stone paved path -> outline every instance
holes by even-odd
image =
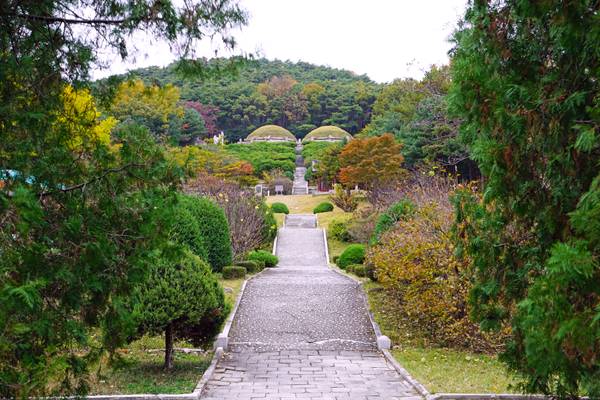
[[[315,226],[314,215],[304,216],[288,216],[286,227],[279,229],[277,251],[280,261],[278,268],[270,269],[248,282],[231,330],[229,352],[224,354],[201,399],[301,399],[422,399],[415,389],[403,379],[376,349],[374,332],[370,323],[360,287],[356,282],[340,275],[327,267],[323,231]]]
[[[304,166],[304,160],[301,153],[303,148],[302,142],[299,142],[296,147],[296,166],[294,176],[292,191],[292,195],[299,194],[308,194],[308,183],[305,179],[306,169]]]

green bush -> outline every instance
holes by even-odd
[[[273,241],[277,233],[277,222],[274,216],[273,210],[262,200],[260,204],[259,208],[262,212],[264,217],[264,221],[262,231],[263,243],[265,243]]]
[[[330,237],[334,238],[341,241],[348,242],[353,239],[348,231],[347,222],[338,220],[333,220],[329,225],[329,229]]]
[[[219,272],[223,267],[232,264],[232,251],[229,227],[224,211],[219,206],[209,199],[201,197],[184,195],[180,195],[180,201],[191,213],[196,220],[201,231],[208,254],[208,261],[212,267],[213,271]]]
[[[244,278],[246,274],[247,271],[245,267],[241,266],[227,266],[222,269],[222,275],[223,279],[231,279]]]
[[[264,262],[265,267],[269,268],[276,267],[278,261],[278,257],[274,255],[269,252],[262,250],[258,250],[249,253],[247,257],[248,260],[255,260]]]
[[[247,272],[250,273],[254,273],[259,272],[263,269],[265,268],[265,264],[263,261],[255,260],[246,260],[244,261],[240,261],[236,263],[235,262],[236,266],[238,266],[246,268]]]
[[[350,266],[347,268],[351,268],[351,272],[360,277],[364,277],[367,276],[367,270],[365,266],[366,265],[358,264],[354,264]]]
[[[343,269],[352,264],[362,264],[364,260],[365,256],[365,246],[361,244],[353,244],[348,246],[340,256],[337,262],[338,266]]]
[[[338,259],[339,261],[339,256],[335,255],[337,256],[333,256],[332,258],[333,264],[334,262],[337,266]]]
[[[271,205],[271,209],[273,213],[278,213],[289,214],[289,210],[286,204],[280,202],[276,202]]]
[[[190,339],[196,345],[208,343],[218,332],[229,311],[222,288],[213,274],[209,265],[189,251],[177,246],[163,251],[153,262],[147,280],[135,289],[134,296],[136,300],[134,312],[140,334],[149,333],[159,334],[165,332],[165,368],[172,368],[173,337]]]
[[[320,213],[329,212],[333,211],[334,207],[333,204],[332,204],[328,202],[325,202],[321,203],[314,208],[313,213],[316,214]]]
[[[161,215],[165,222],[169,227],[169,236],[173,241],[188,247],[190,251],[202,259],[208,262],[208,252],[205,245],[201,229],[197,221],[185,204],[178,202],[172,209],[172,210]]]
[[[391,228],[399,221],[409,218],[414,214],[416,206],[413,202],[408,199],[402,199],[391,206],[383,213],[378,217],[370,244],[376,244],[380,239],[382,234],[389,230]]]

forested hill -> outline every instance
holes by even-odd
[[[131,73],[147,83],[172,84],[181,89],[181,100],[195,103],[190,105],[203,115],[209,136],[223,130],[230,142],[244,137],[254,129],[265,124],[278,124],[290,130],[300,138],[311,130],[322,125],[336,125],[354,134],[362,129],[370,120],[372,106],[380,89],[380,85],[376,84],[365,75],[357,75],[349,71],[314,65],[308,63],[260,59],[242,68],[237,75],[208,81],[188,81],[175,73],[173,65],[164,68],[152,67],[136,70]]]

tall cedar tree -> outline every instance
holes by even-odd
[[[461,133],[485,177],[481,198],[465,190],[456,197],[458,248],[472,259],[475,276],[471,297],[474,318],[486,328],[497,328],[506,323],[512,324],[512,337],[502,358],[525,379],[523,390],[557,395],[563,397],[587,394],[596,398],[600,397],[600,202],[600,17],[600,2],[596,0],[568,1],[473,1],[468,8],[464,25],[455,35],[456,44],[452,66],[453,72],[452,107],[464,120]]]
[[[87,111],[69,101],[74,86],[75,98],[83,99],[81,87],[89,84],[89,69],[100,62],[97,49],[115,50],[125,59],[128,55],[127,37],[141,30],[177,46],[183,58],[191,56],[195,42],[209,36],[220,36],[230,48],[235,43],[226,31],[245,22],[245,16],[234,1],[222,0],[185,1],[180,7],[170,1],[72,0],[45,0],[33,1],[7,0],[0,4],[0,177],[3,182],[0,192],[0,381],[0,397],[15,398],[63,394],[85,394],[89,365],[96,361],[104,349],[113,349],[120,345],[132,327],[128,304],[132,288],[144,279],[148,266],[148,252],[164,239],[163,230],[148,219],[153,209],[170,206],[178,178],[151,138],[142,130],[133,126],[124,127],[114,139],[120,145],[114,146],[102,139],[103,123],[99,113]],[[206,74],[202,63],[189,61],[178,64],[184,72]],[[95,110],[93,102],[88,100],[88,110]]]
[[[342,150],[340,154],[340,168],[339,175],[341,183],[348,187],[357,186],[371,192],[387,188],[397,183],[407,173],[402,167],[404,159],[401,153],[402,145],[396,142],[392,134],[386,134],[377,137],[357,138],[349,142]]]

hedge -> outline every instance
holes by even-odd
[[[289,209],[286,204],[280,202],[276,202],[271,205],[271,209],[273,212],[274,213],[278,213],[289,214]]]
[[[339,257],[337,261],[338,266],[343,269],[352,264],[362,264],[364,260],[365,256],[365,246],[361,244],[353,244],[348,246]]]
[[[314,214],[320,213],[329,212],[333,211],[334,207],[333,204],[332,204],[328,202],[323,202],[316,206],[313,211]]]
[[[276,267],[278,263],[278,257],[274,255],[269,252],[262,250],[258,250],[249,253],[247,257],[248,260],[255,260],[264,262],[265,267],[269,268]]]
[[[255,260],[246,260],[244,261],[240,261],[236,263],[235,262],[236,266],[238,266],[246,268],[247,272],[250,273],[254,273],[259,272],[263,269],[265,268],[265,264],[263,261]]]
[[[244,278],[246,274],[247,270],[242,266],[227,266],[222,269],[222,275],[223,279],[231,279]]]
[[[180,195],[180,201],[191,213],[198,223],[208,254],[208,261],[212,267],[213,271],[218,272],[225,266],[232,264],[232,251],[230,235],[228,223],[224,212],[217,204],[207,198],[187,195]]]

